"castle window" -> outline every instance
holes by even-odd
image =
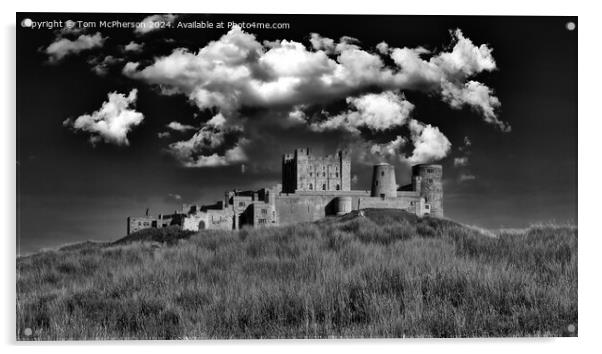
[[[337,177],[338,179],[339,175],[338,173],[339,172],[335,173],[335,177]]]
[[[381,171],[381,176],[384,176],[384,171]]]
[[[378,186],[378,181],[379,180],[375,181],[375,185]]]
[[[336,190],[340,190],[340,186],[338,183],[336,186]]]
[[[323,175],[324,178],[326,175],[324,171],[322,175]]]
[[[322,186],[322,190],[326,190],[326,184],[323,184]]]
[[[267,214],[267,209],[263,209],[261,210],[262,214]]]
[[[313,184],[310,183],[309,185],[309,189],[312,190],[313,190]]]
[[[312,171],[311,173],[310,171],[309,176],[312,177],[313,175]]]
[[[432,177],[431,179],[430,177],[428,180],[429,183],[432,183],[433,181]]]
[[[428,174],[433,173],[434,173],[434,170],[432,169],[427,169],[427,173],[430,173]]]

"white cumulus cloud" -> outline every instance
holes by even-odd
[[[445,135],[436,127],[434,127],[429,124],[424,124],[415,120],[411,120],[409,123],[409,127],[411,131],[411,138],[414,145],[414,149],[411,156],[407,159],[410,163],[415,164],[427,163],[442,159],[447,155],[451,147],[451,144]]]
[[[491,49],[486,45],[477,46],[459,30],[452,32],[453,46],[451,50],[433,53],[423,48],[391,48],[382,42],[375,53],[362,49],[357,40],[344,36],[338,42],[315,33],[311,34],[309,47],[301,43],[289,40],[278,40],[262,44],[251,34],[245,32],[237,26],[219,39],[208,43],[196,53],[181,48],[175,50],[169,55],[157,58],[153,64],[141,69],[139,63],[133,62],[127,63],[123,71],[125,75],[161,87],[164,94],[184,94],[201,109],[217,108],[225,112],[232,112],[243,106],[271,108],[276,106],[316,104],[344,98],[365,90],[379,88],[384,91],[391,90],[420,90],[441,95],[442,99],[456,109],[465,104],[483,115],[485,121],[500,126],[495,110],[499,107],[499,101],[487,86],[476,81],[467,79],[481,72],[495,70],[496,66]],[[382,55],[389,55],[396,65],[392,66],[385,65]]]
[[[207,120],[207,125],[212,127],[219,128],[223,127],[226,123],[226,119],[223,114],[219,113],[214,116],[208,121]]]
[[[397,136],[395,139],[387,143],[379,144],[373,144],[370,149],[371,153],[378,156],[389,157],[396,157],[401,158],[400,153],[401,155],[400,149],[408,143],[407,139],[401,136]]]
[[[49,63],[56,63],[60,61],[65,57],[72,54],[76,54],[86,50],[89,50],[97,47],[101,47],[107,38],[102,37],[101,33],[99,32],[93,35],[81,35],[74,40],[71,40],[67,38],[58,38],[45,49],[45,52],[48,56]]]
[[[126,45],[124,47],[124,51],[129,52],[138,52],[142,51],[143,47],[144,47],[144,43],[137,43],[133,41],[131,41]]]
[[[336,45],[335,41],[333,39],[327,38],[321,36],[317,33],[310,33],[310,42],[314,50],[323,51],[330,54],[334,53]]]
[[[389,52],[389,45],[385,42],[384,41],[379,43],[376,46],[376,48],[380,54],[385,55]]]
[[[172,24],[177,18],[177,16],[172,14],[155,14],[147,17],[140,21],[140,26],[136,27],[134,33],[141,35],[147,34],[151,32],[160,30],[166,28],[166,24]]]
[[[465,105],[469,106],[474,110],[481,113],[485,121],[499,127],[501,131],[508,132],[512,129],[508,124],[498,119],[495,111],[501,104],[498,98],[492,95],[492,90],[487,86],[476,81],[469,81],[461,87],[448,82],[442,83],[442,97],[445,102],[449,103],[452,108],[458,109]]]
[[[414,105],[405,99],[404,95],[391,91],[387,91],[377,94],[367,94],[357,97],[350,97],[346,100],[351,109],[346,112],[332,117],[328,117],[324,122],[317,123],[312,126],[315,130],[322,130],[343,129],[355,132],[361,127],[365,127],[377,131],[383,131],[395,127],[403,126],[414,108]]]
[[[492,50],[487,44],[475,44],[459,30],[451,31],[452,42],[448,49],[431,51],[422,47],[393,47],[383,42],[371,49],[363,49],[359,40],[349,37],[342,37],[337,41],[312,32],[307,44],[285,39],[260,42],[254,35],[235,27],[220,38],[212,41],[195,51],[179,48],[164,56],[155,58],[149,65],[137,62],[128,62],[123,68],[123,75],[158,87],[161,93],[167,95],[184,95],[201,110],[209,109],[220,115],[213,124],[206,123],[192,138],[169,145],[171,151],[189,166],[204,166],[226,164],[244,155],[243,144],[233,145],[242,149],[232,151],[227,159],[225,152],[235,148],[230,143],[226,149],[223,134],[228,128],[247,124],[240,108],[262,109],[266,112],[281,112],[266,115],[283,122],[274,122],[282,127],[305,126],[317,133],[329,130],[346,131],[357,138],[363,128],[378,132],[407,125],[411,133],[406,137],[395,137],[391,141],[378,144],[383,152],[396,150],[401,143],[414,145],[414,153],[406,160],[414,163],[431,161],[445,157],[451,145],[439,128],[409,117],[415,106],[406,100],[402,92],[419,91],[440,99],[454,109],[467,107],[481,116],[483,121],[506,131],[510,130],[509,125],[498,118],[501,103],[491,88],[475,80],[474,75],[497,69]],[[303,110],[344,101],[348,105],[341,113],[308,114]],[[242,132],[237,139],[249,139],[248,133]],[[210,143],[221,139],[221,144]]]
[[[186,125],[176,121],[171,121],[167,126],[169,129],[180,132],[183,132],[196,129],[196,127],[190,125]]]
[[[121,93],[113,92],[108,94],[108,100],[103,103],[100,109],[90,114],[85,114],[73,120],[69,118],[63,122],[63,125],[71,128],[75,131],[85,132],[90,134],[90,142],[94,145],[101,141],[112,144],[124,146],[130,145],[127,135],[134,127],[140,125],[144,118],[142,113],[138,112],[131,107],[135,104],[137,96],[137,89],[132,89],[127,96]]]
[[[186,140],[174,142],[168,146],[167,152],[177,159],[182,166],[189,167],[206,167],[225,166],[230,164],[243,162],[248,159],[242,147],[249,142],[243,138],[237,141],[234,145],[227,147],[228,141],[228,135],[234,134],[239,132],[237,127],[224,127],[223,124],[225,120],[220,113],[211,119],[190,138]],[[215,152],[222,149],[222,153]]]
[[[496,69],[496,64],[492,54],[492,49],[485,45],[475,46],[472,41],[464,36],[461,30],[457,29],[451,34],[456,42],[451,52],[443,52],[433,58],[431,61],[449,76],[461,76],[465,78],[483,71],[491,71]]]
[[[246,141],[242,140],[239,143],[228,149],[222,155],[216,152],[208,154],[203,154],[197,153],[197,150],[202,149],[205,145],[202,134],[196,135],[186,142],[179,142],[170,145],[170,151],[180,162],[184,167],[211,167],[226,166],[235,163],[239,163],[247,161],[247,157],[241,145]]]

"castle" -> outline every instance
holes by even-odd
[[[394,166],[384,163],[373,166],[372,182],[370,190],[351,190],[351,165],[349,153],[343,150],[333,155],[323,156],[313,155],[309,148],[300,148],[291,153],[282,156],[282,183],[275,186],[254,191],[227,191],[223,199],[212,205],[184,205],[182,211],[167,215],[160,214],[157,218],[148,215],[148,210],[144,217],[127,217],[127,234],[146,228],[158,228],[170,225],[179,225],[185,230],[197,231],[203,229],[239,229],[244,226],[261,227],[281,225],[318,220],[330,215],[342,215],[352,211],[370,208],[385,208],[405,210],[420,216],[428,215],[443,217],[442,165],[426,164],[413,166],[411,184],[398,189]]]

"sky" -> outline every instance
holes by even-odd
[[[281,182],[281,155],[298,147],[310,147],[316,154],[329,154],[342,147],[352,151],[352,189],[369,189],[371,165],[380,162],[395,164],[399,185],[410,183],[410,166],[419,163],[440,163],[444,169],[444,210],[447,218],[487,228],[516,228],[544,222],[577,223],[577,17],[556,17],[304,15],[17,13],[17,161],[18,255],[86,240],[115,240],[125,235],[127,216],[142,215],[147,207],[154,214],[178,211],[183,203],[211,204],[231,188],[256,189]]]

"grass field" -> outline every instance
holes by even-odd
[[[519,232],[502,232],[493,237],[450,221],[416,217],[399,211],[367,210],[364,217],[353,214],[314,223],[266,229],[247,229],[239,231],[205,231],[195,234],[181,232],[177,229],[144,231],[115,243],[74,245],[17,259],[17,339],[25,340],[106,339],[303,338],[364,337],[577,336],[577,227],[539,226]]]

